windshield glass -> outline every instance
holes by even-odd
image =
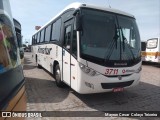
[[[15,67],[17,63],[17,49],[16,45],[17,46],[15,41],[15,37],[13,33],[13,30],[11,21],[4,15],[0,15],[0,74],[4,73],[4,72],[9,70],[10,69]]]
[[[158,47],[157,46],[158,39],[151,39],[147,41],[147,48],[150,49]]]
[[[128,17],[118,15],[101,11],[86,9],[82,9],[82,27],[83,29],[80,36],[81,40],[80,42],[81,54],[80,52],[81,57],[87,60],[105,65],[109,64],[113,66],[119,65],[122,66],[125,64],[125,66],[130,64],[127,64],[132,61],[132,63],[136,61],[136,60],[140,58],[140,41],[138,29],[135,22],[135,19]],[[123,62],[123,65],[116,62],[121,62],[119,61]]]

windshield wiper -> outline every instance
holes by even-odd
[[[109,48],[109,53],[107,52],[106,51],[105,58],[104,58],[106,63],[107,59],[108,61],[114,49],[114,47],[115,45],[117,50],[117,41],[119,37],[120,36],[116,33],[118,32],[117,29],[118,31],[116,24],[115,26],[115,34],[112,41],[111,42]],[[108,54],[107,55],[107,53],[108,53]]]
[[[125,49],[125,40],[127,40],[124,35],[121,27],[120,28],[121,34],[122,34],[123,46],[123,52]]]

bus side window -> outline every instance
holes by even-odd
[[[32,38],[32,46],[34,43],[34,35]]]
[[[61,25],[61,18],[59,19],[54,23],[52,25],[52,30],[51,41],[59,41],[60,37]]]
[[[70,47],[71,39],[71,25],[67,26],[65,29],[64,42],[64,47],[68,50],[70,51]]]
[[[40,39],[40,32],[38,32],[37,39],[37,43],[39,43]]]
[[[33,36],[35,36],[34,39],[34,44],[37,44],[37,35],[37,34]]]
[[[41,43],[44,42],[44,35],[45,31],[44,28],[41,32],[40,41]]]

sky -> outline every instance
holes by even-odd
[[[160,36],[160,0],[10,0],[10,3],[12,12],[12,16],[16,19],[21,23],[22,27],[23,42],[27,41],[31,44],[31,39],[33,34],[37,31],[35,31],[35,26],[42,26],[45,24],[62,10],[68,5],[74,2],[78,2],[91,4],[106,7],[112,6],[110,7],[112,8],[127,12],[134,15],[140,32],[141,40],[145,41],[147,39]]]

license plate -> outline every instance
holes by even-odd
[[[124,88],[113,88],[113,92],[120,92],[124,91]]]

